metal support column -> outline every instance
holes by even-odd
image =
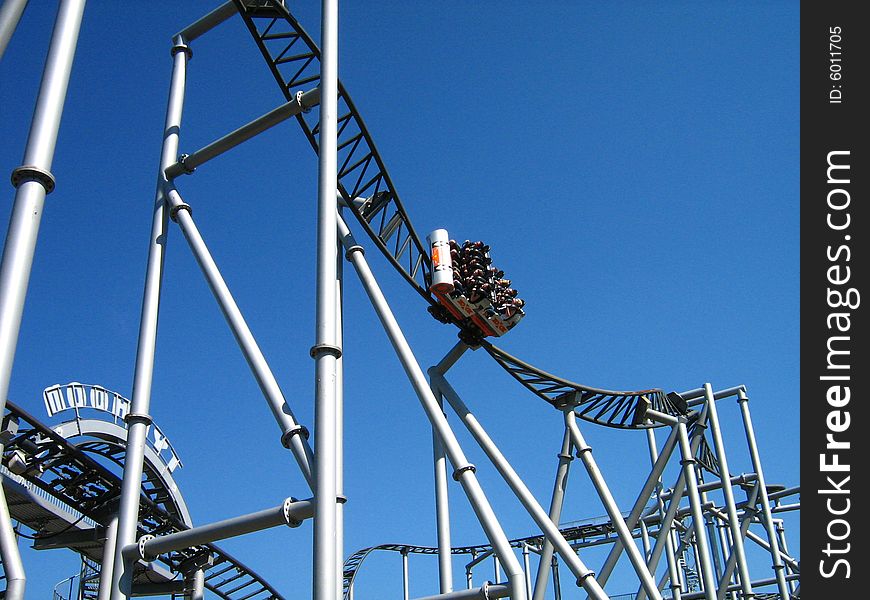
[[[566,427],[563,436],[562,444],[558,456],[558,463],[548,515],[549,519],[557,526],[560,520],[571,462],[573,461],[572,446],[569,432]],[[546,538],[541,547],[540,558],[531,600],[543,600],[546,590],[550,573],[549,565],[552,558],[554,549],[552,543]]]
[[[527,600],[523,578],[522,568],[475,475],[475,467],[467,459],[434,396],[419,365],[365,259],[363,248],[357,244],[343,220],[338,220],[339,230],[348,258],[354,266],[366,292],[418,398],[427,416],[442,442],[454,469],[453,477],[460,483],[491,545],[498,555],[508,575],[513,600]]]
[[[526,587],[528,597],[532,599],[531,575],[529,555],[530,553],[528,543],[523,542],[521,547],[522,549],[523,563]]]
[[[408,557],[408,551],[404,549],[401,553],[402,563],[402,571],[403,593],[403,600],[409,600],[409,580]]]
[[[432,434],[434,479],[439,577],[439,590],[442,595],[453,591],[449,501],[447,474],[447,460],[443,445],[433,426]],[[440,393],[430,379],[430,386],[443,414],[443,399]]]
[[[638,549],[617,505],[592,455],[592,449],[585,441],[576,422],[576,417],[573,409],[567,409],[565,413],[565,423],[569,431],[578,456],[583,463],[595,488],[622,543],[642,586],[648,595],[655,600],[662,600],[661,595],[643,557]]]
[[[738,393],[738,403],[740,407],[746,437],[752,463],[757,477],[762,511],[762,520],[768,536],[772,561],[779,592],[782,598],[788,598],[790,593],[784,571],[785,567],[782,560],[774,527],[768,494],[767,490],[748,404],[749,400],[745,390],[740,389]]]
[[[218,268],[192,217],[190,206],[185,203],[175,188],[168,184],[165,188],[165,195],[172,217],[178,224],[211,290],[266,400],[281,431],[281,441],[293,454],[304,477],[313,491],[313,454],[307,440],[307,431],[298,422],[288,404],[274,374],[255,339]]]
[[[725,449],[718,416],[718,411],[710,383],[705,383],[703,387],[708,409],[708,419],[716,453],[720,468],[720,476],[725,505],[728,516],[728,523],[733,541],[731,552],[736,555],[737,567],[742,593],[746,599],[752,598],[753,594],[748,566],[746,559],[743,538],[740,534],[740,529]],[[720,589],[717,593],[717,599],[722,600],[725,595],[725,589]]]
[[[4,414],[25,300],[46,195],[54,189],[55,181],[50,171],[86,0],[62,0],[59,6],[22,164],[12,172],[12,181],[16,191],[0,268],[0,415]],[[6,570],[7,582],[6,599],[15,600],[23,599],[26,580],[4,493],[0,485],[0,550]],[[0,56],[8,42],[24,8],[24,4],[6,1],[0,13]]]
[[[662,520],[660,527],[660,534],[665,531],[666,557],[668,566],[667,577],[670,581],[671,596],[672,600],[681,600],[682,588],[680,584],[680,577],[674,549],[672,532],[673,528],[672,521],[666,524],[664,502],[662,498],[661,471],[657,477],[657,486],[658,490],[657,497],[658,512]],[[655,436],[655,431],[651,429],[646,429],[651,463],[657,464],[662,455],[658,451]],[[647,554],[648,564],[651,572],[655,572],[658,562],[653,560],[655,549]],[[676,428],[672,428],[670,439],[676,440],[678,432]],[[675,504],[679,506],[679,498]]]
[[[6,0],[0,8],[0,60],[1,60],[7,46],[19,22],[25,8],[28,0]]]
[[[583,562],[562,535],[557,526],[544,511],[531,492],[450,384],[442,377],[432,374],[437,386],[473,437],[526,510],[568,566],[579,584],[594,598],[608,598],[595,578],[593,573]]]
[[[337,361],[341,354],[336,335],[336,285],[337,203],[336,199],[337,181],[338,29],[338,0],[323,0],[321,18],[321,89],[318,179],[315,340],[310,353],[315,362],[315,509],[313,555],[313,600],[338,600],[337,580],[340,576],[340,568],[337,562],[337,492],[336,391]]]
[[[122,549],[135,542],[136,538],[146,435],[150,424],[149,412],[156,345],[157,328],[164,259],[168,232],[168,212],[163,190],[163,170],[174,162],[177,155],[186,78],[187,63],[190,57],[190,50],[183,39],[176,38],[172,49],[173,68],[163,135],[163,141],[153,214],[134,374],[130,412],[125,419],[128,424],[126,453],[120,500],[118,531],[113,564],[111,600],[120,600],[131,595],[132,565],[126,565]]]
[[[344,493],[344,428],[343,357],[339,356],[336,361],[335,394],[335,405],[336,409],[335,420],[336,466],[336,535],[337,597],[341,598],[343,591],[344,538],[344,504],[346,500]],[[336,266],[335,297],[336,328],[335,335],[336,345],[343,349],[343,248],[336,234],[336,242],[334,259]],[[340,216],[342,210],[340,205],[338,209]]]
[[[100,573],[100,579],[97,600],[109,600],[111,593],[111,587],[118,526],[118,515],[112,517],[106,530]]]

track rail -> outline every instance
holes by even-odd
[[[348,208],[378,248],[409,284],[431,305],[435,306],[439,303],[429,291],[431,280],[431,261],[427,249],[412,224],[366,125],[343,85],[338,83],[338,188]],[[320,51],[317,45],[282,3],[271,0],[234,0],[238,10],[261,52],[283,95],[288,101],[294,99],[297,91],[304,91],[318,85],[320,80]],[[319,109],[315,108],[310,113],[297,115],[297,120],[313,149],[318,153]],[[366,198],[360,207],[352,201],[358,198]]]
[[[93,522],[105,527],[114,513],[117,500],[120,495],[121,479],[87,452],[58,434],[12,402],[7,402],[7,410],[3,418],[5,437],[9,438],[3,450],[3,465],[9,468],[11,462],[18,462],[14,469],[26,480],[52,498],[77,510]],[[176,573],[185,573],[195,565],[203,565],[206,587],[219,597],[228,600],[284,600],[282,596],[260,576],[243,563],[213,544],[209,544],[161,556],[159,560]],[[146,476],[140,506],[138,534],[162,535],[190,528],[178,515],[171,512],[174,503],[165,501],[172,493],[161,485],[159,478],[153,479]],[[118,455],[113,447],[99,448],[104,442],[98,440],[96,447],[88,447],[106,459],[123,466],[123,456]],[[41,519],[27,521],[28,510],[22,506],[18,520],[38,533],[45,524]],[[101,544],[86,547],[69,546],[86,557],[101,558]],[[14,514],[17,508],[10,506]]]

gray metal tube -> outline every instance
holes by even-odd
[[[409,600],[409,581],[408,558],[408,552],[404,550],[401,554],[402,560],[402,571],[403,593],[403,600]]]
[[[733,476],[728,479],[733,484],[746,484],[754,482],[757,479],[754,474],[742,474],[744,475]],[[722,487],[722,481],[712,481],[699,485],[698,488],[699,492],[705,492],[715,490]],[[661,496],[664,499],[669,499],[674,492],[670,490],[662,493]]]
[[[190,579],[190,600],[204,600],[205,596],[205,575],[204,570],[201,568],[195,571]]]
[[[665,443],[661,452],[653,461],[652,468],[626,520],[626,525],[629,530],[633,530],[638,523],[650,497],[655,489],[677,443],[677,433],[673,430]],[[598,574],[599,583],[605,584],[617,562],[624,547],[622,540],[617,538]]]
[[[336,573],[337,597],[341,598],[343,591],[344,537],[344,504],[346,500],[344,493],[344,402],[344,384],[343,357],[338,357],[336,361],[335,396],[336,417],[335,415],[336,489]],[[335,298],[336,342],[338,347],[343,347],[343,247],[337,238],[334,258],[336,265]],[[343,210],[339,207],[339,214]]]
[[[656,541],[656,548],[661,548],[658,543],[661,538],[661,533],[665,534],[665,545],[667,564],[667,571],[659,582],[659,588],[662,589],[664,583],[668,578],[671,582],[670,588],[672,600],[681,600],[682,589],[680,583],[680,577],[673,544],[672,528],[672,522],[668,522],[667,527],[661,526],[659,536]],[[650,458],[653,464],[657,463],[661,456],[658,451],[654,429],[646,429]],[[664,523],[665,511],[662,495],[661,472],[656,480],[658,492],[656,499],[659,516]],[[655,550],[647,551],[647,563],[650,567],[651,574],[655,572],[657,564],[653,559]],[[672,427],[671,437],[677,436],[677,429]]]
[[[162,536],[145,538],[137,544],[133,544],[124,549],[125,553],[139,554],[144,560],[151,561],[163,554],[184,549],[283,525],[298,526],[301,522],[314,516],[314,503],[312,499],[302,500],[288,498],[278,506],[248,514]]]
[[[28,0],[5,0],[0,8],[0,60],[1,60],[7,46],[19,22],[25,8]]]
[[[163,191],[163,170],[172,163],[177,153],[182,114],[189,48],[178,38],[173,49],[173,67],[163,135],[163,145],[161,154],[149,245],[132,392],[131,413],[127,415],[128,429],[125,462],[120,499],[118,531],[113,564],[111,600],[119,600],[130,597],[133,570],[126,564],[122,549],[136,541],[145,441],[150,422],[148,415],[152,385],[161,287],[168,230],[168,212]]]
[[[118,516],[116,515],[112,517],[106,530],[106,537],[103,550],[100,572],[100,579],[97,600],[109,600],[111,592],[111,586],[115,552],[117,538]]]
[[[453,583],[449,503],[447,472],[447,459],[441,441],[433,427],[433,458],[436,516],[437,541],[438,547],[439,587],[442,594],[453,591]],[[460,340],[439,363],[430,369],[442,375],[455,364],[469,347]],[[443,413],[443,400],[440,393],[435,386],[430,383],[430,387],[438,402]]]
[[[17,187],[0,266],[0,415],[4,414],[23,311],[46,194],[54,189],[54,179],[50,171],[85,4],[85,0],[62,0],[59,6],[41,82],[22,165],[13,171],[13,184]],[[2,14],[7,23],[4,27],[13,28],[19,19],[15,16],[24,7],[6,2]],[[20,580],[17,579],[12,594],[7,590],[7,598],[17,599],[23,596],[24,582],[22,570]],[[10,520],[0,518],[0,541],[6,540],[11,529]],[[19,552],[16,544],[4,549],[12,563]]]
[[[461,420],[529,514],[571,570],[577,581],[593,598],[606,599],[607,597],[591,570],[587,567],[565,539],[554,522],[543,509],[525,484],[453,388],[444,378],[433,373],[433,379],[437,386]]]
[[[314,490],[313,455],[304,428],[300,425],[289,407],[277,381],[206,245],[192,217],[190,210],[175,188],[166,185],[166,197],[174,217],[191,249],[252,372],[266,400],[281,431],[281,441],[293,454],[309,486]]]
[[[0,416],[4,413],[29,278],[46,194],[53,190],[55,181],[50,172],[86,0],[61,0],[56,18],[22,165],[13,171],[13,183],[17,188],[0,269]],[[0,549],[7,580],[6,599],[17,600],[24,598],[26,579],[8,510],[5,494],[0,485]],[[6,1],[0,11],[0,56],[2,56],[27,2]]]
[[[736,555],[737,563],[737,569],[743,595],[749,598],[752,594],[752,587],[743,542],[743,538],[740,534],[740,529],[725,448],[720,426],[716,401],[713,397],[713,391],[709,382],[703,385],[708,406],[708,420],[716,454],[719,462],[723,496],[728,516],[728,525],[730,529],[733,542],[732,553]],[[717,600],[723,600],[725,595],[725,589],[720,589],[717,593]]]
[[[338,0],[321,0],[321,97],[319,126],[317,223],[316,232],[315,343],[310,352],[314,360],[315,446],[315,493],[316,517],[314,521],[313,560],[313,600],[338,600],[337,580],[341,575],[341,567],[337,563],[337,446],[336,438],[337,399],[336,392],[337,362],[342,352],[338,344],[336,322],[336,262],[338,207],[336,199],[337,179],[338,60]]]
[[[167,179],[172,179],[185,173],[189,173],[203,164],[276,125],[317,105],[320,99],[320,88],[315,88],[304,93],[300,93],[297,97],[185,157],[181,160],[170,165],[165,172]]]
[[[530,598],[532,597],[530,561],[529,558],[529,545],[523,542],[522,546],[523,566],[524,570],[527,596]]]
[[[573,461],[572,448],[570,433],[566,428],[563,435],[562,443],[558,457],[558,462],[553,491],[548,514],[549,520],[558,526],[560,520],[571,462]],[[546,590],[550,573],[549,566],[552,560],[554,548],[549,539],[545,539],[541,547],[540,558],[536,575],[532,600],[543,600]]]
[[[511,588],[509,585],[497,584],[492,584],[488,582],[482,586],[477,588],[418,598],[417,600],[487,600],[495,598],[516,597],[511,595]]]
[[[642,555],[638,549],[617,505],[592,455],[592,450],[583,437],[576,422],[576,417],[573,410],[565,410],[565,421],[578,455],[585,467],[616,531],[641,582],[648,595],[655,600],[662,600],[661,595]]]
[[[216,8],[184,29],[177,33],[174,39],[179,37],[187,42],[191,42],[237,13],[235,3],[230,0]]]
[[[681,463],[685,474],[686,490],[690,502],[695,538],[695,543],[698,549],[698,555],[702,581],[707,599],[712,600],[716,599],[716,582],[709,559],[710,555],[709,546],[707,542],[703,513],[696,478],[694,452],[689,442],[685,423],[681,421],[676,425],[679,435],[679,441],[682,457]]]
[[[355,267],[358,275],[430,422],[440,438],[454,469],[454,478],[459,481],[490,543],[502,562],[508,575],[513,600],[526,600],[522,569],[499,522],[496,517],[474,473],[475,469],[467,460],[436,399],[433,394],[419,365],[365,259],[363,248],[357,244],[343,220],[338,220],[339,231],[349,259]]]
[[[662,552],[667,548],[670,562],[675,558],[673,551],[673,543],[670,537],[672,523],[679,510],[679,504],[684,493],[686,480],[685,469],[681,469],[680,473],[672,489],[672,495],[665,516],[661,519],[660,530],[650,558],[648,564],[651,572],[655,571],[661,557]],[[698,427],[690,443],[690,449],[693,454],[697,451],[703,438],[703,431],[706,427],[707,411],[706,404],[702,409],[696,420]],[[655,420],[659,419],[675,428],[678,421],[672,417],[648,409],[647,416]],[[636,600],[642,600],[646,597],[645,590],[641,587],[638,591]]]
[[[769,539],[771,557],[780,595],[784,598],[788,598],[789,590],[784,572],[784,568],[778,545],[769,503],[769,499],[751,417],[748,405],[749,400],[745,390],[741,389],[738,395],[738,403],[740,407],[744,428],[753,468],[758,479],[758,484],[760,491],[760,501],[762,508],[763,523]]]
[[[18,547],[16,536],[12,526],[6,498],[0,484],[0,557],[6,580],[5,598],[16,600],[23,600],[26,583],[26,576]]]
[[[760,487],[756,484],[750,493],[749,497],[748,508],[744,516],[739,523],[739,534],[742,540],[748,532],[753,516],[753,510],[750,508],[756,503]],[[730,582],[732,578],[736,565],[737,556],[732,552],[728,557],[722,576],[719,581],[719,593],[721,594]],[[733,540],[733,532],[732,534],[732,542]]]
[[[453,591],[451,543],[449,501],[447,474],[447,460],[443,445],[434,427],[432,433],[434,479],[439,576],[439,589],[442,594]],[[440,393],[433,384],[431,388],[440,408],[443,413],[443,401]]]

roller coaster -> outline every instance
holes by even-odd
[[[14,171],[15,205],[3,255],[0,300],[0,395],[3,492],[0,497],[1,598],[23,599],[27,578],[18,540],[31,539],[36,550],[66,548],[81,556],[81,572],[59,582],[54,598],[114,600],[140,596],[257,600],[289,598],[217,542],[279,526],[295,527],[313,522],[313,591],[315,600],[374,598],[357,577],[370,557],[389,552],[401,556],[403,598],[410,600],[409,556],[437,560],[437,587],[424,600],[509,597],[518,600],[571,597],[706,600],[800,597],[800,561],[790,553],[782,514],[800,510],[799,489],[766,482],[745,385],[723,388],[612,390],[580,384],[540,369],[494,344],[520,324],[527,308],[494,260],[499,253],[481,241],[456,242],[444,228],[418,233],[363,119],[337,75],[336,3],[324,1],[321,50],[282,0],[234,0],[222,4],[172,37],[173,67],[155,202],[133,387],[131,399],[98,385],[73,382],[44,389],[47,423],[6,399],[39,221],[30,219],[54,188],[51,159],[85,0],[61,0],[24,163]],[[299,490],[271,508],[206,525],[195,525],[174,476],[182,460],[149,412],[166,233],[174,222],[181,230],[279,427],[281,445],[290,452],[310,490]],[[310,431],[294,413],[199,230],[181,190],[198,167],[279,124],[294,119],[319,160],[317,279],[317,340],[310,352],[315,362],[315,422]],[[343,259],[353,267],[431,425],[437,536],[431,545],[378,542],[345,555],[342,544],[343,512],[341,294]],[[241,19],[277,86],[284,103],[196,151],[179,152],[186,69],[193,43],[229,19]],[[562,439],[552,441],[558,460],[551,497],[545,507],[529,488],[448,379],[448,372],[470,351],[481,351],[562,421]],[[367,261],[366,247],[377,251],[422,301],[435,326],[455,327],[459,339],[427,373],[421,368]],[[645,434],[650,463],[631,507],[620,507],[582,429],[599,427]],[[538,528],[525,537],[509,538],[451,424],[460,422]],[[605,515],[570,523],[561,522],[570,470],[577,460]],[[487,539],[471,547],[452,544],[448,488],[450,476],[462,490]],[[748,470],[737,472],[720,416],[730,400],[746,444],[736,454],[748,457]],[[11,37],[27,0],[5,0],[0,9],[0,55]],[[603,562],[589,560],[594,548],[607,549]],[[464,577],[454,577],[454,561],[465,561]],[[629,577],[616,570],[624,555]],[[448,423],[447,406],[457,418]],[[491,576],[480,573],[492,563]]]

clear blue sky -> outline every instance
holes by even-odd
[[[798,3],[565,3],[347,3],[340,10],[340,76],[360,109],[419,233],[444,226],[456,239],[483,239],[527,303],[527,317],[498,345],[551,372],[588,385],[620,389],[747,385],[768,482],[799,484]],[[82,381],[130,394],[149,227],[170,69],[170,37],[217,3],[89,1],[54,162],[57,190],[47,199],[9,397],[37,415],[43,415],[41,391],[50,384]],[[170,232],[151,413],[185,461],[177,477],[196,524],[275,505],[308,492],[180,233]],[[179,180],[178,186],[299,418],[313,428],[313,307],[316,158],[295,123],[289,122]],[[430,435],[427,421],[355,277],[350,274],[345,308],[347,552],[384,541],[435,545]],[[242,21],[234,19],[193,44],[180,148],[189,153],[283,101]],[[521,388],[481,351],[465,357],[448,377],[543,503],[547,503],[561,437],[560,414]],[[33,1],[0,64],[0,172],[20,165],[55,10],[55,2]],[[299,529],[271,531],[222,544],[289,596],[306,597],[310,586],[310,523]],[[423,303],[373,250],[366,254],[424,368],[438,361],[456,342],[455,331],[430,319]],[[644,435],[586,425],[585,432],[621,506],[628,509],[647,470]],[[457,431],[509,536],[531,535],[536,528],[469,439]],[[79,566],[71,552],[24,552],[30,595],[42,597]],[[375,557],[358,583],[359,598],[401,594],[399,556]],[[605,514],[577,463],[569,492],[564,521]],[[733,472],[750,471],[735,403],[729,401],[721,410]],[[456,545],[484,542],[459,488],[451,490]],[[414,596],[435,592],[433,558],[411,560]],[[289,2],[290,9],[317,39],[319,2]],[[14,192],[8,183],[1,215],[6,224]],[[616,594],[635,590],[615,577],[607,588]],[[796,517],[786,523],[799,534]]]

